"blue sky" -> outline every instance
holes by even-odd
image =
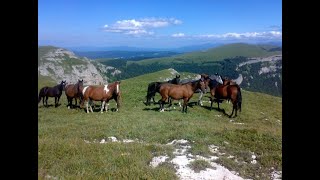
[[[282,40],[282,0],[38,0],[38,45],[52,45],[62,47],[91,46],[100,47],[125,46],[157,48],[169,48],[208,43],[223,43],[236,42],[261,43]]]

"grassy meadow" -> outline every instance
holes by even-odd
[[[181,113],[179,105],[169,111],[159,112],[159,104],[148,106],[144,104],[148,83],[174,77],[169,69],[121,81],[120,89],[122,93],[121,106],[118,112],[113,111],[116,105],[114,100],[110,101],[109,111],[101,114],[98,107],[94,113],[87,114],[84,109],[66,109],[67,102],[64,91],[60,100],[60,106],[43,107],[42,100],[38,106],[38,179],[52,178],[63,179],[178,179],[173,166],[164,163],[155,168],[148,165],[154,156],[166,154],[172,157],[173,147],[163,145],[175,139],[185,139],[192,143],[191,153],[195,155],[209,156],[213,154],[209,150],[208,145],[214,144],[220,147],[221,154],[216,162],[231,170],[238,172],[241,177],[253,179],[270,179],[271,169],[282,170],[282,98],[259,93],[242,90],[242,110],[236,118],[230,118],[222,112],[216,110],[216,102],[213,111],[209,110],[209,93],[204,96],[204,106],[194,105],[198,98],[198,94],[194,94],[190,101],[187,114]],[[112,142],[103,144],[86,142],[98,142],[112,136],[120,140],[128,139],[137,140],[132,143],[124,143]],[[48,78],[39,77],[38,90],[45,85],[52,86],[56,84]],[[220,106],[229,115],[232,110],[232,105],[224,102]],[[251,152],[255,152],[257,164],[250,163]],[[206,166],[200,161],[193,164],[193,166]],[[49,105],[54,105],[54,98],[49,98]],[[191,73],[180,73],[182,79]],[[237,161],[226,157],[232,154]],[[155,99],[159,100],[161,95],[157,94]],[[101,102],[95,102],[99,106]]]

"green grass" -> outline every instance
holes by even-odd
[[[267,51],[275,47],[270,45],[256,45],[241,43],[232,43],[234,44],[229,44],[210,49],[206,51],[200,51],[183,54],[170,57],[158,58],[146,59],[139,61],[133,62],[135,61],[128,61],[128,63],[137,63],[143,65],[155,63],[165,64],[178,63],[176,64],[183,63],[211,63],[215,61],[219,61],[227,58],[231,58],[236,56],[253,57],[263,57],[272,55],[281,54],[281,51]]]
[[[210,111],[206,108],[211,105],[205,101],[204,106],[189,106],[187,114],[181,113],[179,107],[168,112],[158,113],[158,105],[145,106],[144,102],[148,83],[152,81],[159,81],[160,77],[174,78],[174,75],[167,70],[157,72],[121,81],[122,102],[119,113],[110,111],[106,113],[94,112],[87,115],[83,109],[66,109],[67,102],[64,92],[60,100],[61,105],[55,109],[53,105],[46,108],[39,104],[38,113],[38,179],[44,179],[49,176],[56,177],[60,179],[153,179],[176,179],[175,171],[172,164],[165,163],[155,168],[149,166],[152,157],[167,154],[172,157],[173,148],[161,145],[176,139],[187,139],[191,143],[191,154],[207,156],[212,155],[207,146],[213,144],[220,146],[220,151],[234,156],[240,161],[249,161],[248,154],[253,151],[257,156],[258,163],[254,165],[246,163],[240,165],[222,155],[218,162],[232,170],[237,170],[242,177],[256,179],[257,175],[264,178],[263,174],[268,174],[271,167],[282,170],[282,99],[274,96],[242,90],[242,111],[237,118],[231,118],[235,121],[230,123],[230,118],[222,113],[215,110]],[[105,144],[93,143],[87,144],[84,140],[91,141],[105,139],[114,135],[118,140],[129,139],[138,139],[144,143],[109,143]],[[225,109],[229,115],[232,109],[231,105],[224,102],[220,107]],[[47,78],[41,77],[38,85],[51,85]],[[195,94],[190,102],[196,102],[199,94]],[[115,108],[115,103],[112,99],[109,108]],[[54,99],[49,97],[49,104],[54,104]],[[158,93],[155,98],[159,101],[160,97]],[[203,99],[208,100],[208,93]],[[244,123],[240,125],[233,122]]]

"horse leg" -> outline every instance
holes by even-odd
[[[120,97],[119,95],[116,99],[116,108],[117,106],[116,112],[118,112],[120,107]]]
[[[70,100],[70,99],[71,98],[67,97],[67,108],[70,109],[70,103],[71,105]]]
[[[182,113],[186,112],[187,114],[187,100],[188,99],[184,98],[184,102],[183,106]]]
[[[104,108],[106,101],[103,101],[101,107],[101,113],[103,113]]]
[[[75,96],[75,108],[77,105],[77,98]]]
[[[86,109],[87,111],[85,112],[89,113],[88,107],[89,105],[89,99],[86,103]]]
[[[109,103],[106,103],[105,106],[106,111],[108,111]]]
[[[90,105],[90,109],[93,114],[93,110],[91,104]],[[92,103],[93,101],[90,99],[89,101]]]
[[[201,101],[204,93],[201,91],[200,94],[198,101],[198,105],[203,106],[203,105],[202,101]]]
[[[45,106],[44,101],[45,103],[45,97],[42,98],[43,102],[43,106]]]
[[[213,102],[213,98],[210,98],[211,105],[210,106],[210,112],[212,110]]]
[[[160,112],[164,112],[164,106],[165,100],[162,99],[164,98],[161,99],[157,102],[159,102],[160,109],[159,110]]]
[[[45,99],[46,105],[47,108],[48,106],[48,101],[47,103],[48,99],[48,96],[46,96],[46,101]]]

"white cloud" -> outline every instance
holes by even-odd
[[[226,39],[277,39],[282,38],[282,32],[278,31],[270,31],[266,32],[254,32],[238,33],[234,33],[216,34],[212,34],[196,35],[192,37],[199,38],[207,38]]]
[[[175,33],[177,34],[172,34],[172,37],[184,37],[186,35],[183,33]]]
[[[121,33],[135,35],[145,34],[149,34],[150,35],[155,33],[151,31],[148,31],[151,29],[164,27],[172,25],[177,25],[182,23],[182,21],[174,18],[168,18],[170,19],[164,18],[142,18],[144,19],[135,20],[137,19],[123,20],[117,21],[117,22],[109,26],[110,25],[104,25],[103,28],[106,32]]]

